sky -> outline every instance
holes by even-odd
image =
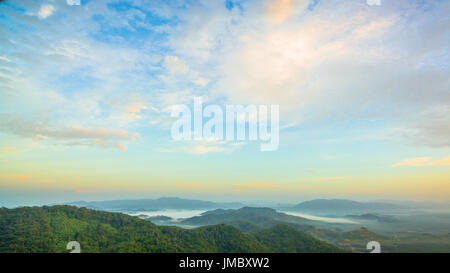
[[[72,0],[0,1],[0,206],[30,205],[79,200],[96,200],[174,196],[211,200],[295,202],[316,198],[347,198],[364,201],[380,199],[450,201],[450,1],[386,0],[236,0],[154,1]],[[263,152],[256,141],[214,141],[208,140],[174,141],[171,136],[171,110],[175,104],[192,105],[194,98],[202,98],[205,105],[279,105],[280,139],[277,151]]]

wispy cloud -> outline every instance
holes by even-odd
[[[301,12],[308,6],[309,2],[308,0],[265,0],[267,1],[262,1],[264,6],[263,7],[263,14],[270,22],[275,23],[281,23],[287,20],[291,16],[297,12]]]
[[[406,159],[398,163],[391,165],[395,167],[402,166],[417,166],[436,165],[450,165],[450,157],[445,158],[440,160],[430,161],[432,160],[428,157],[423,157],[419,158],[414,158]]]
[[[333,177],[324,177],[318,178],[323,181],[334,180],[341,180],[347,178],[343,176],[337,176]]]
[[[8,146],[3,146],[0,150],[0,155],[9,155],[17,153],[17,149],[16,147]]]
[[[127,147],[124,145],[119,143],[115,145],[116,148],[120,150],[125,151],[127,150]]]
[[[81,0],[66,0],[67,4],[72,6],[75,5],[81,5]]]
[[[124,115],[123,113],[124,117],[134,119],[141,119],[142,117],[142,116],[135,113],[124,113]]]
[[[7,178],[15,180],[27,180],[31,178],[32,177],[25,175],[21,175],[11,174],[9,175],[5,175],[6,177]]]
[[[237,185],[243,187],[258,188],[273,188],[277,186],[274,184],[254,184],[244,183],[243,184],[239,184]]]
[[[181,143],[175,144],[177,143],[171,143],[176,147],[166,148],[160,148],[156,150],[157,152],[170,153],[186,153],[190,154],[199,155],[214,153],[230,153],[242,147],[248,143],[246,142],[237,142],[231,141],[219,140],[212,138],[207,138],[200,140],[195,140],[191,142]]]
[[[103,128],[95,128],[91,129],[87,128],[71,126],[67,127],[57,126],[47,121],[31,120],[10,116],[9,118],[3,117],[0,121],[0,130],[6,132],[36,140],[53,140],[62,141],[70,146],[83,145],[85,146],[100,145],[104,147],[115,147],[122,150],[126,149],[123,144],[117,143],[120,141],[130,142],[134,141],[139,137],[139,133],[132,133],[122,130],[114,130]]]
[[[184,61],[180,60],[177,56],[166,56],[164,62],[165,67],[166,67],[169,72],[169,73],[178,74],[185,73],[189,71],[189,68]]]
[[[398,163],[393,164],[392,166],[396,167],[399,166],[422,166],[427,164],[430,160],[430,158],[428,157],[422,157],[420,158],[414,158],[406,159]]]
[[[197,145],[193,146],[188,145],[184,146],[175,148],[160,148],[156,150],[157,152],[168,153],[184,153],[196,155],[201,155],[205,154],[214,153],[231,152],[232,150],[228,148],[219,146],[213,146]]]
[[[441,160],[438,160],[431,162],[431,165],[450,165],[450,157],[448,157]]]
[[[203,154],[215,152],[221,152],[230,151],[227,149],[222,147],[216,146],[203,146],[199,145],[197,146],[196,146],[192,149],[188,151],[193,154]]]

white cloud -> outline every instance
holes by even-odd
[[[314,11],[305,10],[305,1],[249,1],[240,13],[236,9],[229,11],[212,3],[200,2],[191,6],[182,16],[184,24],[180,25],[171,36],[172,47],[191,69],[198,71],[208,71],[212,97],[224,97],[233,104],[278,104],[285,123],[300,126],[307,124],[311,125],[330,118],[334,120],[356,120],[365,119],[390,120],[389,126],[396,127],[400,124],[416,131],[416,135],[421,136],[421,145],[433,146],[437,143],[449,142],[450,130],[440,129],[448,118],[438,115],[431,122],[437,125],[431,128],[425,119],[420,119],[420,123],[410,124],[421,116],[424,109],[450,105],[449,80],[449,70],[425,61],[431,57],[443,56],[448,48],[443,48],[442,44],[448,44],[449,23],[440,23],[440,31],[436,31],[436,18],[444,15],[450,9],[448,4],[441,3],[437,7],[430,3],[418,8],[416,4],[406,1],[386,3],[379,7],[373,8],[345,1],[321,1],[314,7]],[[268,15],[267,8],[272,5],[274,14],[272,19],[264,20]],[[423,11],[427,8],[432,9],[438,13],[434,15]]]
[[[177,56],[166,56],[164,61],[164,65],[169,72],[169,73],[178,74],[185,73],[189,71],[189,68],[184,61],[180,60]]]
[[[11,62],[12,61],[8,58],[4,56],[0,56],[0,60],[7,62]]]
[[[43,4],[45,5],[42,5],[38,13],[38,17],[42,19],[44,19],[52,15],[55,11],[55,7],[53,5],[47,4]]]
[[[208,80],[207,80],[203,78],[199,78],[193,81],[193,83],[194,83],[201,86],[206,86],[208,84]]]
[[[269,1],[264,1],[263,14],[265,16],[271,21],[277,23],[281,23],[288,19],[291,16],[297,12],[304,10],[308,6],[309,2],[308,0],[267,0]]]

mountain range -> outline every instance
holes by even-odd
[[[244,207],[250,205],[238,202],[215,202],[198,200],[186,199],[174,197],[164,197],[156,199],[141,199],[119,200],[95,201],[88,202],[84,201],[71,202],[65,204],[81,207],[85,207],[95,209],[111,211],[152,211],[169,209],[188,210],[202,210],[225,209],[235,209]],[[294,205],[284,205],[281,207],[277,204],[267,204],[266,207],[281,209],[291,211],[357,211],[368,212],[399,209],[407,208],[406,206],[383,202],[360,202],[342,199],[316,199],[307,201]]]
[[[196,210],[222,208],[236,208],[243,207],[244,204],[236,202],[228,202],[222,203],[207,201],[185,199],[174,197],[162,197],[164,198],[152,199],[142,199],[120,200],[96,201],[88,202],[84,201],[72,202],[66,204],[79,207],[83,207],[102,210],[121,211],[149,211],[169,209],[192,210]]]

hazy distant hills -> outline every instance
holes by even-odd
[[[350,200],[340,199],[314,199],[316,200],[306,201],[298,204],[294,206],[285,208],[294,211],[340,211],[338,210],[347,211],[371,211],[384,210],[403,209],[407,207],[391,203],[377,202],[359,202]]]
[[[72,202],[67,204],[76,206],[102,210],[125,211],[146,211],[170,209],[197,210],[203,209],[208,210],[218,208],[239,208],[244,206],[244,204],[235,202],[221,203],[206,201],[185,199],[173,197],[163,197],[165,198],[151,199],[120,200],[101,201],[85,202],[86,201]]]
[[[79,241],[82,252],[115,252],[148,253],[158,252],[167,253],[234,253],[289,252],[342,252],[342,249],[316,239],[311,236],[286,226],[280,225],[275,226],[270,229],[262,229],[252,233],[245,233],[232,226],[224,225],[205,226],[193,229],[186,229],[170,226],[158,226],[149,221],[120,213],[107,212],[69,206],[23,207],[14,209],[0,208],[0,252],[29,252],[33,253],[50,252],[67,252],[66,245],[69,241]]]
[[[94,201],[90,202],[82,201],[67,203],[67,205],[72,205],[80,207],[84,207],[101,210],[118,211],[150,211],[170,209],[189,210],[202,210],[225,209],[235,209],[245,207],[245,204],[237,202],[216,202],[197,200],[186,199],[174,197],[163,197],[165,198],[151,199],[117,200],[101,201]],[[296,205],[281,207],[277,205],[272,206],[268,205],[267,207],[280,208],[284,210],[295,211],[366,211],[368,212],[408,208],[405,206],[384,202],[360,202],[342,199],[314,199],[316,200],[306,201]]]

